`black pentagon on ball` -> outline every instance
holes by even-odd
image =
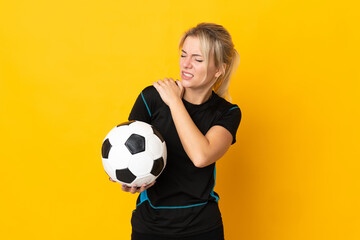
[[[158,159],[154,160],[153,166],[151,172],[151,174],[157,177],[160,174],[164,167],[164,161],[162,157],[161,157]]]
[[[131,183],[136,179],[136,176],[127,168],[125,169],[120,169],[116,170],[116,177],[119,181],[130,184]]]
[[[111,148],[112,146],[108,138],[103,142],[102,147],[102,152],[101,150],[102,155],[102,159],[103,158],[107,159]]]
[[[145,151],[145,139],[144,137],[137,134],[132,134],[127,140],[125,143],[125,145],[132,155]]]
[[[164,142],[164,139],[158,130],[152,126],[151,126],[155,135],[162,141],[160,142]]]
[[[124,122],[116,126],[117,127],[129,125],[134,122],[136,121],[133,120],[131,121]]]

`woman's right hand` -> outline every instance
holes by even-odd
[[[148,185],[144,184],[140,187],[138,187],[135,185],[134,185],[130,187],[125,184],[122,184],[122,190],[126,192],[129,192],[133,194],[138,193],[140,193],[146,190],[155,184],[156,181],[153,182],[149,184]],[[117,182],[114,180],[113,180],[110,176],[109,179],[109,180],[113,182]]]

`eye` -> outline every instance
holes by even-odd
[[[182,58],[187,56],[185,56],[185,55],[181,55]]]
[[[203,62],[203,60],[200,60],[196,59],[197,62]]]

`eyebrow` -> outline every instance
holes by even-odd
[[[202,57],[202,55],[198,54],[192,54],[192,56],[197,56]],[[180,50],[184,53],[187,54],[187,52],[183,50]]]

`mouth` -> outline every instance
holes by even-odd
[[[182,70],[181,75],[182,79],[189,80],[193,78],[195,76],[193,74],[183,71]]]

